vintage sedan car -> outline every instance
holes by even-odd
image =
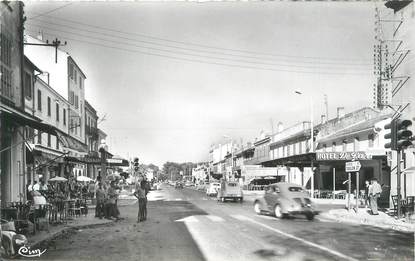
[[[254,209],[257,214],[260,214],[265,212],[273,214],[278,218],[283,218],[287,216],[294,215],[304,215],[309,220],[313,220],[314,216],[318,214],[318,212],[313,205],[308,194],[306,192],[302,187],[296,184],[280,182],[268,186],[263,196],[258,198],[254,201]]]
[[[229,199],[235,201],[239,200],[241,203],[243,200],[243,194],[242,189],[239,183],[238,182],[230,181],[223,181],[222,180],[220,189],[218,191],[217,197],[218,201],[220,201],[224,202]]]

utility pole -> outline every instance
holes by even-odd
[[[24,43],[24,45],[42,46],[46,46],[55,47],[55,62],[56,64],[58,60],[58,52],[57,54],[58,47],[67,45],[67,44],[66,40],[63,45],[60,40],[57,38],[54,39],[56,40],[53,40],[51,44],[50,44],[48,40],[46,40],[46,43],[40,43],[42,44],[34,43]]]

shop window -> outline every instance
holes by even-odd
[[[38,131],[38,136],[37,134],[38,140],[38,144],[40,144],[41,146],[42,142],[42,132]]]
[[[47,145],[49,147],[51,147],[51,136],[48,132],[48,136]]]

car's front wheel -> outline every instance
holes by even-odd
[[[274,209],[274,211],[275,217],[280,219],[283,218],[283,214],[282,209],[280,206],[281,205],[276,205]]]

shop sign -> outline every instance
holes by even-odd
[[[361,166],[360,162],[358,161],[349,161],[351,162],[346,162],[345,165],[345,171],[348,172],[358,172],[360,170]]]
[[[338,160],[336,161],[342,160],[346,161],[363,160],[370,160],[372,159],[372,155],[366,154],[366,152],[317,152],[316,155],[316,160],[319,161],[333,161]]]
[[[123,163],[122,159],[107,159],[107,163],[114,164],[122,164]]]

